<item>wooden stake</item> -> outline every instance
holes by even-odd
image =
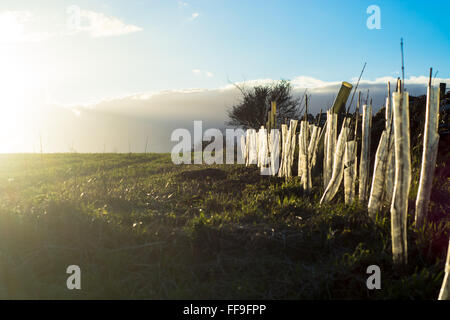
[[[373,219],[375,219],[376,215],[381,210],[383,190],[385,181],[386,165],[388,153],[388,141],[387,132],[385,129],[382,133],[377,150],[375,157],[374,169],[373,174],[372,183],[368,205],[368,210],[369,216]]]
[[[324,166],[323,171],[324,181],[324,188],[327,188],[328,185],[332,176],[333,164],[334,157],[335,153],[337,133],[337,114],[329,110],[327,113],[327,125],[326,130],[327,130],[325,138],[324,159]]]
[[[395,178],[394,191],[391,209],[391,229],[392,245],[393,261],[396,266],[403,266],[407,264],[407,223],[408,201],[408,196],[410,188],[411,176],[410,142],[409,127],[409,96],[407,92],[395,92],[393,96],[394,133],[395,141]]]
[[[447,252],[447,257],[445,267],[445,274],[444,278],[438,299],[439,300],[450,300],[450,240]]]
[[[365,104],[363,107],[362,128],[362,134],[361,151],[359,173],[359,201],[363,202],[367,202],[368,177],[369,164],[370,130],[371,114],[369,105]]]
[[[438,128],[440,88],[438,87],[432,87],[431,82],[432,68],[430,68],[430,79],[428,84],[426,110],[423,147],[422,164],[418,191],[416,201],[416,209],[415,222],[418,229],[422,228],[426,221],[430,197],[434,175],[439,139]]]
[[[344,198],[346,204],[350,204],[354,201],[355,197],[356,168],[356,140],[346,142],[344,160]]]
[[[341,130],[336,144],[336,148],[333,154],[334,162],[333,160],[332,174],[330,180],[320,201],[320,204],[325,203],[331,201],[337,192],[342,181],[344,172],[344,157],[346,145],[347,138],[349,130],[347,123],[348,119],[344,118]]]
[[[385,184],[385,190],[383,198],[384,202],[388,203],[390,207],[392,200],[394,187],[395,171],[395,148],[394,144],[393,123],[393,115],[391,97],[391,93],[390,84],[388,81],[388,96],[386,99],[386,112],[385,116],[386,120],[386,131],[388,135],[388,156],[386,165]]]

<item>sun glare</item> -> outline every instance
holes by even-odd
[[[38,106],[40,102],[35,99],[42,93],[43,87],[43,78],[28,57],[22,53],[9,51],[4,50],[1,55],[0,64],[0,90],[1,94],[0,99],[0,153],[7,153],[28,151],[32,151],[32,141],[30,141],[30,111],[34,108]]]

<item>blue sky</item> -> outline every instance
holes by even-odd
[[[20,50],[27,52],[33,51],[45,65],[42,71],[49,81],[49,90],[56,100],[68,103],[138,92],[193,88],[216,88],[234,81],[261,79],[291,79],[302,75],[326,81],[342,81],[357,77],[364,62],[368,64],[363,78],[373,80],[379,77],[390,76],[396,77],[400,69],[400,37],[404,37],[406,77],[426,75],[431,65],[439,71],[439,77],[449,77],[450,63],[450,21],[448,17],[450,1],[267,1],[199,0],[171,1],[135,0],[125,1],[117,0],[61,1],[1,1],[0,10],[23,10],[31,12],[46,25],[44,30],[63,29],[68,16],[66,9],[71,5],[119,19],[125,24],[140,27],[140,31],[122,35],[94,38],[84,34],[67,37],[56,37],[37,43],[18,44]],[[379,5],[381,12],[381,30],[369,30],[366,25],[368,5]],[[43,28],[36,23],[36,29]]]
[[[44,0],[2,0],[0,4],[0,126],[0,151],[21,151],[30,137],[45,130],[48,124],[39,126],[31,114],[36,111],[43,119],[52,120],[60,128],[54,110],[44,115],[44,109],[50,105],[101,107],[104,112],[113,111],[141,119],[144,110],[151,119],[159,109],[171,110],[160,118],[178,116],[182,110],[188,113],[178,117],[188,118],[195,110],[185,108],[187,104],[199,110],[212,110],[216,123],[222,123],[226,107],[236,99],[236,92],[221,96],[223,88],[229,88],[230,82],[261,81],[291,79],[297,91],[328,86],[327,96],[319,97],[319,89],[311,99],[317,102],[317,109],[323,108],[323,102],[332,100],[336,85],[343,81],[355,83],[363,64],[367,62],[362,84],[379,86],[376,101],[383,101],[387,79],[393,81],[401,73],[400,37],[404,37],[406,78],[419,91],[425,88],[429,67],[438,70],[438,81],[450,82],[450,19],[450,1],[331,1],[241,0]],[[381,15],[381,29],[368,30],[366,22],[370,15],[366,12],[369,5],[378,5]],[[210,90],[212,94],[194,93],[188,89]],[[26,116],[33,125],[34,131],[23,120]],[[101,136],[95,146],[104,144]],[[75,130],[79,123],[71,120]],[[53,150],[62,150],[60,145]],[[161,92],[172,91],[172,95]]]

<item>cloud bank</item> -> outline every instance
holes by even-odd
[[[203,120],[203,130],[210,128],[224,129],[226,125],[228,108],[240,101],[240,93],[232,84],[214,89],[197,89],[140,93],[101,101],[85,106],[74,106],[70,108],[58,106],[52,106],[32,116],[34,131],[34,150],[38,141],[38,132],[44,136],[44,152],[67,152],[72,147],[79,152],[137,152],[143,152],[147,137],[149,141],[148,150],[154,152],[169,152],[176,143],[170,141],[171,132],[179,127],[193,131],[193,120]],[[294,95],[301,96],[307,87],[310,97],[310,112],[314,114],[331,106],[342,82],[329,82],[302,76],[292,79]],[[365,98],[368,89],[372,98],[375,113],[383,106],[386,96],[386,85],[389,80],[394,90],[396,78],[384,77],[378,79],[361,81],[359,88]],[[405,82],[405,88],[412,96],[426,94],[427,77],[412,77]],[[270,83],[270,78],[239,83],[248,87],[258,84]],[[434,85],[444,81],[450,86],[450,79],[434,79]]]

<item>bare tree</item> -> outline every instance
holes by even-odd
[[[266,124],[268,112],[271,108],[271,102],[275,100],[277,109],[276,120],[278,126],[286,119],[298,119],[300,114],[300,99],[295,99],[292,95],[292,87],[289,81],[285,80],[280,80],[271,84],[258,86],[248,89],[243,86],[234,85],[240,90],[243,99],[237,104],[231,107],[228,111],[229,120],[226,124],[234,126],[241,127],[245,129],[252,128],[256,129]]]

